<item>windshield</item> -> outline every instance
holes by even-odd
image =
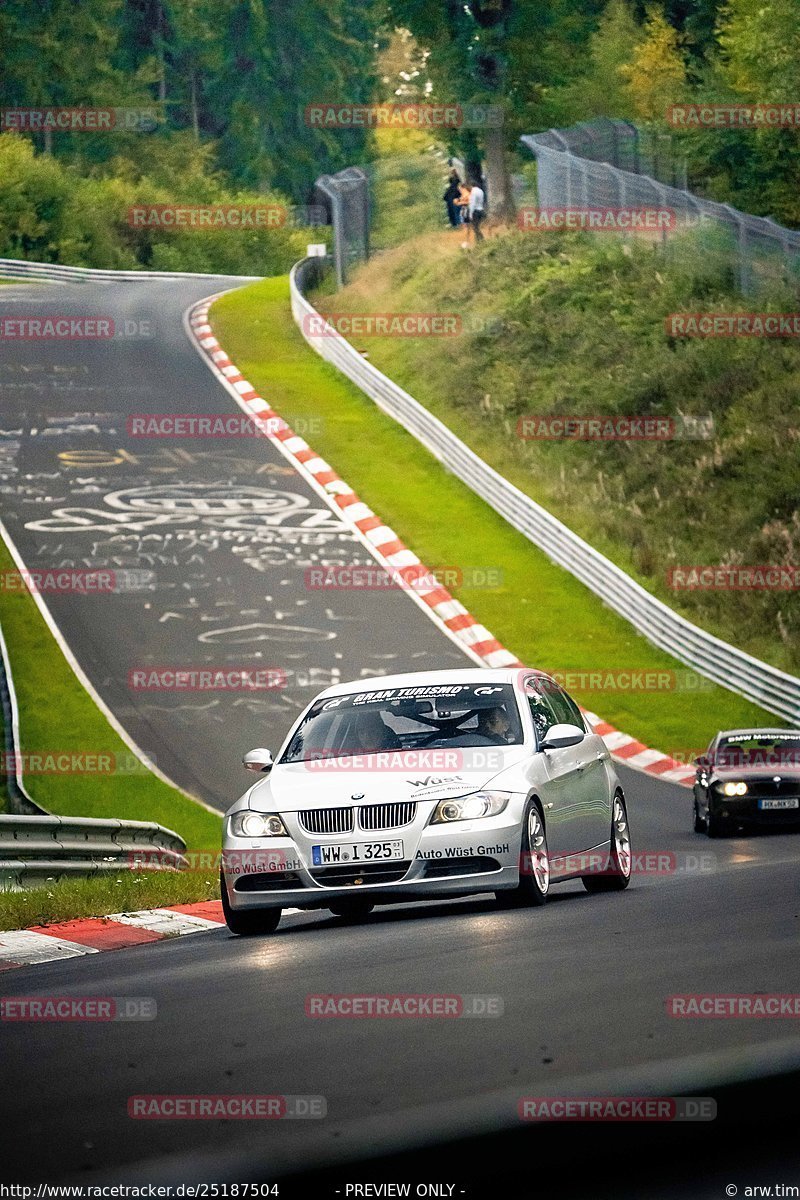
[[[523,740],[522,728],[512,686],[475,683],[397,688],[350,694],[321,700],[315,703],[295,733],[281,759],[280,763],[295,763],[321,758],[341,758],[389,750],[519,745]]]
[[[714,758],[715,765],[719,767],[760,766],[768,767],[784,765],[800,766],[800,733],[782,734],[762,734],[749,733],[734,735],[721,740]]]

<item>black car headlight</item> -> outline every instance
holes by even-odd
[[[727,797],[734,797],[747,795],[748,787],[744,781],[729,781],[722,784],[717,784],[718,789]]]
[[[232,814],[230,821],[230,835],[237,837],[256,838],[276,836],[289,836],[280,817],[276,814],[254,812],[250,810],[242,810]]]
[[[511,792],[481,791],[462,797],[440,801],[433,813],[431,824],[483,818],[497,815],[505,809],[511,797]]]

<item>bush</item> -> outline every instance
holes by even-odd
[[[264,275],[284,273],[303,254],[308,240],[320,240],[320,232],[293,228],[290,220],[280,228],[236,230],[147,227],[133,229],[127,218],[133,206],[164,204],[280,205],[290,209],[286,199],[276,194],[263,195],[227,190],[218,175],[203,172],[208,156],[207,151],[189,147],[178,137],[168,153],[161,144],[153,161],[154,178],[142,173],[138,163],[122,158],[113,159],[114,175],[80,176],[75,168],[44,154],[37,155],[29,141],[15,133],[0,134],[0,256],[105,269],[142,269]],[[166,181],[173,167],[172,180],[180,180],[180,191]]]

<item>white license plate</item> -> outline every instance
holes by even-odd
[[[786,798],[764,799],[759,800],[759,808],[763,810],[782,810],[797,809],[800,805],[800,799],[796,798]]]
[[[312,862],[314,866],[337,865],[349,863],[360,863],[382,861],[399,860],[403,858],[403,842],[399,840],[380,842],[369,842],[350,844],[316,845],[312,846]]]

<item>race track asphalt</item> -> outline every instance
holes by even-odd
[[[637,873],[626,893],[589,897],[579,883],[562,885],[541,910],[499,910],[491,897],[381,909],[355,927],[318,912],[286,915],[272,937],[239,940],[224,930],[5,973],[3,995],[151,996],[158,1016],[147,1023],[2,1024],[1,1175],[8,1180],[90,1180],[160,1175],[234,1178],[237,1164],[258,1161],[264,1179],[304,1166],[516,1123],[516,1102],[522,1096],[692,1091],[713,1096],[719,1081],[775,1063],[800,1063],[800,1043],[791,1020],[679,1020],[667,1014],[666,997],[687,993],[798,992],[799,837],[789,833],[712,841],[691,832],[689,791],[620,767],[637,851],[670,855],[666,874]],[[235,760],[253,744],[274,745],[312,689],[352,674],[464,665],[461,652],[401,592],[316,594],[304,586],[305,570],[323,555],[364,562],[364,553],[268,443],[144,445],[126,434],[126,417],[135,412],[230,412],[232,403],[187,343],[180,316],[210,285],[143,283],[57,289],[58,310],[153,321],[158,335],[105,345],[30,343],[4,347],[0,479],[5,524],[29,567],[71,564],[155,571],[153,590],[93,598],[55,597],[47,601],[89,678],[135,738],[175,780],[222,808],[241,786]],[[326,1119],[263,1122],[141,1121],[127,1116],[130,1095],[244,1093],[324,1096]],[[218,662],[221,653],[228,663],[278,665],[289,672],[289,687],[264,698],[160,696],[130,691],[127,673],[135,665]],[[364,993],[489,994],[502,997],[503,1016],[484,1019],[314,1019],[305,1014],[309,994]],[[56,303],[40,289],[7,288],[2,309]],[[535,1162],[524,1195],[538,1195]],[[752,1121],[775,1119],[765,1107]]]

